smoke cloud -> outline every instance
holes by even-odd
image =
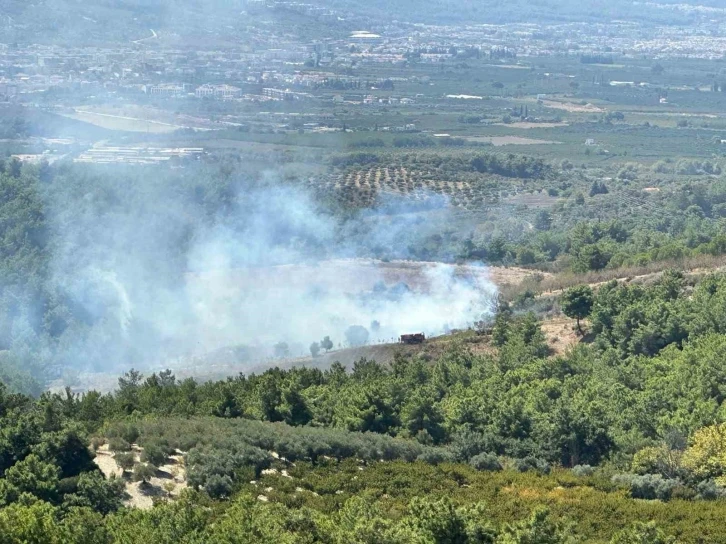
[[[64,367],[111,372],[137,367],[174,366],[174,361],[232,346],[245,346],[260,359],[273,354],[276,343],[287,343],[289,356],[307,355],[310,344],[328,335],[335,345],[347,346],[346,330],[353,325],[369,329],[368,343],[389,342],[406,333],[442,334],[450,329],[467,327],[486,313],[496,289],[487,278],[486,267],[393,260],[385,262],[370,258],[370,247],[388,248],[391,255],[406,255],[405,248],[394,246],[415,243],[417,232],[426,230],[419,217],[390,205],[345,221],[320,211],[308,191],[281,184],[267,183],[240,191],[224,214],[207,219],[192,216],[171,190],[150,190],[147,205],[105,209],[109,204],[98,194],[86,194],[73,206],[49,202],[49,217],[58,244],[51,263],[52,281],[67,294],[75,314],[86,316],[59,336],[56,359]],[[448,213],[439,201],[437,214]]]

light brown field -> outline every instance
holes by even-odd
[[[95,107],[87,106],[74,108],[73,112],[60,113],[66,117],[111,130],[116,130],[126,132],[140,132],[158,134],[163,134],[186,128],[193,128],[199,130],[207,130],[212,128],[212,124],[204,119],[186,115],[175,114],[156,108],[131,104],[120,106],[103,106]]]
[[[546,145],[561,144],[561,142],[537,139],[515,136],[475,136],[471,137],[465,137],[466,140],[476,142],[487,142],[492,144],[493,146],[498,147],[509,145]]]
[[[503,126],[512,128],[525,129],[548,128],[552,128],[565,127],[570,125],[566,122],[541,122],[543,123],[519,121],[521,122],[507,123],[495,123],[494,126]]]
[[[390,286],[405,282],[413,291],[426,292],[428,285],[427,273],[437,267],[450,266],[454,277],[461,277],[482,284],[490,281],[498,286],[517,284],[535,273],[530,270],[514,267],[495,267],[468,265],[444,265],[440,263],[402,260],[385,262],[371,259],[334,259],[315,263],[286,265],[207,272],[193,275],[194,281],[216,283],[221,281],[248,285],[253,283],[259,290],[271,289],[283,284],[292,288],[308,286],[314,284],[323,284],[332,292],[349,292],[352,285],[359,292],[372,290],[379,280]],[[539,273],[546,277],[550,275]]]
[[[575,322],[571,319],[564,317],[555,317],[555,318],[544,320],[541,324],[541,328],[554,355],[562,355],[571,347],[580,342],[581,338],[577,333],[575,329]]]
[[[158,134],[169,133],[185,127],[178,125],[174,125],[157,121],[101,113],[82,110],[77,110],[73,114],[61,114],[65,117],[84,122],[107,129],[128,132],[141,132]]]
[[[219,282],[247,284],[251,282],[263,289],[277,286],[281,283],[308,285],[313,281],[325,284],[329,291],[350,292],[352,284],[357,291],[370,290],[382,278],[387,285],[392,286],[400,282],[406,283],[411,289],[425,292],[427,287],[426,271],[440,263],[405,261],[346,260],[342,259],[307,265],[293,265],[196,274],[192,281],[215,284]],[[434,360],[450,343],[457,340],[458,336],[441,336],[421,346],[402,346],[390,338],[371,338],[372,344],[360,347],[335,350],[313,359],[309,357],[281,359],[271,359],[267,353],[252,352],[241,358],[233,348],[219,349],[214,352],[158,362],[158,367],[144,370],[145,374],[171,368],[179,380],[191,377],[202,381],[222,379],[240,373],[261,372],[272,366],[287,367],[301,365],[328,368],[335,360],[349,366],[364,356],[388,364],[397,352],[417,353],[422,351]],[[482,285],[490,281],[500,288],[514,288],[536,273],[533,271],[516,267],[492,267],[465,265],[459,266],[453,265],[455,273]],[[117,386],[118,373],[84,372],[79,374],[72,388],[76,393],[93,389],[103,392],[113,391]],[[490,350],[488,344],[475,335],[465,342],[474,353]],[[49,387],[50,391],[62,392],[66,384],[60,378]],[[538,273],[546,278],[550,275]]]
[[[543,105],[549,108],[562,110],[574,113],[602,113],[607,110],[596,106],[592,104],[587,104],[583,105],[570,102],[564,102],[552,100],[543,100]]]
[[[553,206],[559,199],[555,197],[552,197],[545,193],[522,193],[515,196],[503,200],[503,202],[518,205],[525,205],[530,208],[548,208]]]

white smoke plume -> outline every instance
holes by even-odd
[[[101,214],[91,213],[95,202],[85,199],[75,210],[57,209],[54,217],[60,247],[52,262],[53,277],[88,318],[88,326],[77,325],[64,332],[58,343],[60,365],[113,372],[134,367],[169,365],[174,360],[231,346],[247,346],[257,354],[270,355],[276,343],[287,343],[291,357],[306,354],[311,343],[329,335],[335,345],[346,345],[346,329],[356,325],[369,329],[369,343],[397,340],[400,334],[423,332],[430,336],[472,324],[488,311],[495,288],[487,278],[486,267],[404,261],[381,262],[368,258],[370,247],[395,245],[398,240],[411,240],[421,223],[397,222],[395,228],[382,216],[369,213],[364,220],[350,220],[342,225],[338,220],[317,210],[313,200],[305,191],[274,184],[240,193],[227,213],[208,222],[188,217],[172,195],[143,209]],[[170,259],[168,246],[181,231],[189,233],[186,244]]]

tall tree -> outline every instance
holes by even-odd
[[[563,295],[560,302],[563,313],[568,317],[576,319],[578,332],[582,335],[581,320],[589,316],[592,310],[594,299],[592,289],[586,285],[573,287],[567,290]]]

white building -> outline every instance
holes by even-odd
[[[221,99],[229,99],[241,97],[241,89],[236,87],[224,84],[222,85],[215,85],[205,84],[196,89],[195,94],[198,98],[211,97]]]

